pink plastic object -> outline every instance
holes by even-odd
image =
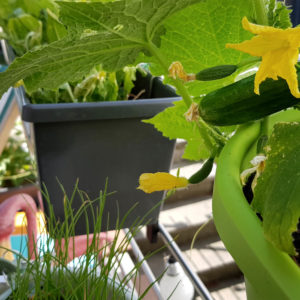
[[[0,204],[0,244],[6,244],[14,230],[15,224],[15,216],[18,211],[24,211],[26,215],[28,227],[27,226],[28,238],[28,249],[29,257],[33,259],[35,258],[35,248],[37,232],[37,226],[36,215],[37,209],[36,204],[33,198],[26,194],[18,194],[10,197]]]
[[[94,234],[90,234],[88,237],[89,240],[87,242],[87,235],[81,235],[73,237],[68,238],[68,257],[67,262],[72,261],[73,259],[82,255],[87,251],[87,246],[92,244],[93,240]],[[96,244],[98,250],[100,250],[104,248],[105,244],[112,241],[112,237],[111,239],[106,232],[99,233],[98,240],[98,241],[95,242],[95,246]],[[61,239],[60,242],[56,241],[55,244],[56,253],[59,253],[59,251],[62,251],[62,253],[65,253],[65,239]]]
[[[24,211],[27,219],[28,247],[29,258],[34,259],[36,254],[37,228],[37,222],[36,218],[37,208],[36,204],[33,198],[27,194],[19,194],[8,198],[0,204],[0,245],[10,245],[9,239],[14,230],[15,224],[15,216],[18,211]],[[69,240],[67,263],[77,257],[83,255],[87,249],[87,245],[91,245],[94,233],[88,236],[88,244],[86,235],[75,236],[73,240],[71,236]],[[98,234],[98,238],[97,245],[99,250],[104,247],[106,243],[111,242],[113,238],[104,232]],[[55,245],[56,251],[64,251],[65,245],[65,241],[63,238],[59,244],[56,240]]]

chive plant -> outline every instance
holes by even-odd
[[[99,234],[105,226],[101,221],[107,195],[106,187],[97,199],[91,200],[84,192],[80,191],[76,185],[70,198],[64,192],[64,221],[60,222],[55,215],[47,192],[43,193],[49,208],[49,215],[45,220],[47,227],[47,233],[40,234],[35,250],[36,260],[31,260],[14,251],[16,258],[17,271],[9,275],[9,281],[12,288],[12,292],[9,299],[29,299],[33,297],[39,299],[137,299],[136,291],[129,287],[134,285],[138,279],[138,273],[142,265],[142,261],[137,262],[132,270],[120,279],[117,270],[123,257],[127,250],[131,240],[140,228],[140,225],[145,217],[138,219],[130,229],[131,235],[127,234],[121,239],[120,232],[126,217],[116,224],[115,236],[110,242],[103,244],[99,242]],[[84,215],[86,220],[87,248],[85,255],[70,262],[68,249],[71,244],[73,248],[73,258],[75,254],[75,225],[81,215]],[[76,193],[80,195],[82,202],[80,209],[75,212],[71,206]],[[89,240],[89,218],[93,218],[94,228],[91,244]],[[152,283],[138,299],[143,298],[147,293],[153,284]],[[98,202],[98,210],[94,212],[93,207],[94,202]],[[131,212],[133,208],[128,211],[127,217]]]

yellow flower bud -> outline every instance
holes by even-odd
[[[160,172],[156,172],[158,173],[144,173],[140,176],[139,181],[140,186],[136,189],[140,189],[142,190],[146,193],[151,193],[157,191],[169,190],[173,189],[186,187],[188,184],[188,180],[184,177],[177,177],[172,175],[168,173]]]

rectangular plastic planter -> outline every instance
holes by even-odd
[[[27,134],[35,151],[40,183],[46,187],[57,218],[64,220],[63,203],[63,193],[58,183],[63,186],[69,197],[72,193],[77,179],[79,189],[87,193],[90,199],[98,198],[100,190],[104,189],[107,178],[108,180],[108,192],[116,192],[107,197],[102,222],[102,230],[115,229],[116,220],[121,221],[130,208],[135,206],[124,222],[123,227],[130,227],[138,218],[142,218],[148,214],[141,224],[152,224],[157,222],[163,193],[146,194],[137,189],[140,174],[146,172],[169,171],[175,142],[164,137],[151,125],[140,122],[151,117],[168,107],[176,100],[174,90],[168,86],[163,85],[159,78],[154,78],[149,75],[145,77],[139,76],[133,93],[146,89],[145,97],[153,99],[89,103],[55,104],[30,104],[20,88],[16,92],[18,101]],[[76,234],[84,234],[86,230],[86,220],[83,216],[76,225]],[[73,204],[76,211],[83,202],[76,194]],[[89,231],[93,232],[93,223],[89,217]],[[45,211],[48,215],[49,210],[44,199]]]

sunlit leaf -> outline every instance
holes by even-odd
[[[290,254],[295,254],[292,233],[297,230],[297,226],[300,216],[300,208],[299,204],[300,198],[300,123],[279,123],[274,126],[273,132],[266,147],[267,155],[266,166],[264,172],[258,179],[254,193],[253,208],[262,215],[264,232],[267,239],[280,249]]]

